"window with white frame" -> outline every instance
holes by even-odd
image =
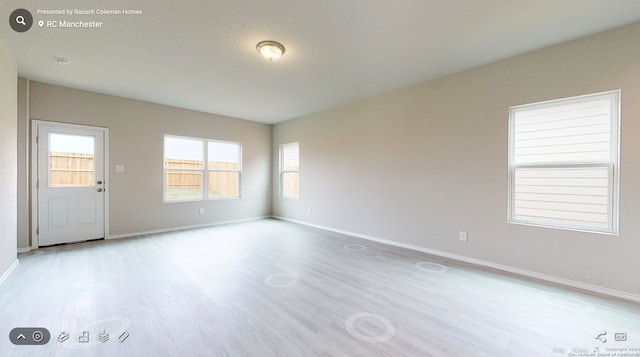
[[[280,145],[280,193],[282,197],[299,198],[299,143],[297,142]]]
[[[519,106],[510,108],[509,141],[509,222],[565,229],[618,234],[618,198],[620,90]]]
[[[241,143],[165,135],[164,140],[164,201],[168,202],[228,198],[240,198],[241,154]]]

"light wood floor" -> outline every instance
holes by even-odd
[[[20,255],[20,264],[0,287],[0,356],[433,356],[568,356],[572,353],[621,348],[639,348],[634,356],[640,356],[640,305],[595,296],[448,261],[428,255],[277,220],[266,220],[110,241],[93,242],[47,248]],[[51,333],[51,341],[43,346],[14,346],[7,338],[12,327],[46,327]],[[56,338],[61,331],[70,332],[70,339],[60,344]],[[103,328],[110,338],[106,343],[98,342],[97,337]],[[77,337],[88,330],[91,342],[79,343]],[[130,336],[121,344],[117,337],[126,330]],[[627,341],[615,341],[615,333],[626,334]],[[594,338],[605,331],[606,344]]]

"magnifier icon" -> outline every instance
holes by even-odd
[[[21,33],[28,31],[32,27],[33,21],[33,16],[28,10],[20,8],[13,11],[9,18],[9,24],[12,29],[16,32]],[[5,0],[0,0],[1,2]]]

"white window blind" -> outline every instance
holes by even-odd
[[[282,147],[283,155],[283,170],[288,171],[298,171],[299,165],[299,154],[298,143],[292,143],[288,144],[284,144]]]
[[[510,153],[509,157],[510,173],[510,198],[509,221],[515,223],[533,224],[551,227],[613,233],[617,233],[617,198],[619,91],[602,93],[510,108]]]

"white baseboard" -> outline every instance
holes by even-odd
[[[332,228],[278,216],[271,216],[273,218],[322,229],[338,233],[352,236],[388,245],[395,246],[425,253],[453,260],[498,270],[522,276],[549,282],[583,290],[603,295],[619,298],[636,302],[640,302],[640,295],[635,294],[576,281],[531,271],[464,256],[399,242],[356,233]]]
[[[33,249],[30,246],[29,247],[23,248],[19,248],[17,249],[17,253],[24,253],[29,252]]]
[[[1,277],[0,275],[0,285],[5,281],[14,269],[18,266],[20,260],[16,259],[2,275]]]
[[[245,222],[258,220],[267,218],[271,218],[271,216],[261,216],[257,217],[235,220],[223,221],[219,222],[203,224],[175,227],[166,228],[162,229],[145,231],[127,233],[121,234],[111,235],[106,239],[117,239],[126,238],[144,235],[164,233],[182,230],[208,227]]]

